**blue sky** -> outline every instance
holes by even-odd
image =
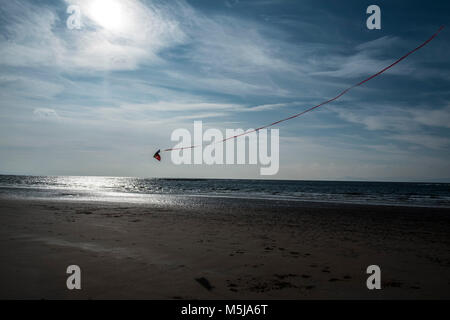
[[[82,0],[60,1],[3,1],[0,10],[0,174],[66,175],[94,175],[160,177],[261,178],[258,166],[242,166],[173,165],[166,154],[162,164],[150,158],[157,148],[171,147],[170,134],[176,127],[192,130],[193,120],[203,120],[204,126],[218,128],[255,128],[301,111],[334,96],[343,89],[374,73],[421,43],[448,21],[449,1],[243,1],[138,1],[98,0],[93,10],[92,1]],[[280,125],[280,171],[271,179],[331,179],[415,181],[450,179],[450,59],[450,31],[448,27],[427,46],[384,74],[333,103]],[[382,30],[366,29],[366,7],[375,3],[381,8]],[[68,30],[66,9],[73,3],[81,8],[81,29]]]

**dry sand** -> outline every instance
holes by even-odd
[[[89,298],[96,299],[114,298],[123,299],[330,299],[450,298],[450,209],[393,207],[277,201],[203,198],[194,200],[192,205],[180,204],[175,201],[166,205],[86,202],[0,200],[0,298],[65,299]],[[66,289],[66,267],[72,264],[79,265],[82,271],[82,290],[71,290]],[[380,265],[382,273],[382,290],[368,290],[366,286],[366,267],[372,264]]]

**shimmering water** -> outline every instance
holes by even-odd
[[[150,202],[155,201],[156,195],[165,195],[215,197],[224,197],[306,201],[402,205],[441,207],[450,207],[450,183],[411,183],[307,181],[263,180],[201,179],[151,179],[116,177],[86,177],[64,176],[24,176],[0,175],[0,198],[74,200],[132,202]]]

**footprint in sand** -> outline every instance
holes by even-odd
[[[204,277],[199,277],[201,278],[195,278],[196,281],[206,289],[209,291],[211,291],[214,287],[210,284],[209,280]]]
[[[324,266],[322,270],[320,270],[324,273],[330,273],[330,269],[329,271],[330,267],[328,266]]]
[[[228,285],[229,290],[233,292],[237,292],[238,291],[237,288],[238,287],[237,284],[233,283],[231,283],[228,279],[227,282],[229,282]]]

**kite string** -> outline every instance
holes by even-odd
[[[231,136],[215,143],[215,144],[222,143],[228,140],[232,139],[255,132],[265,128],[270,127],[283,122],[291,119],[296,118],[304,114],[322,106],[338,99],[352,89],[361,85],[380,75],[400,62],[405,59],[410,55],[417,51],[423,47],[435,38],[444,28],[442,25],[432,36],[420,45],[407,53],[388,66],[384,68],[376,73],[354,85],[344,90],[334,97],[310,108],[301,112],[261,127],[248,131],[242,133],[237,135]],[[163,152],[173,151],[177,150],[190,149],[198,147],[200,145],[191,145],[193,146],[175,148],[171,148],[163,150]]]

